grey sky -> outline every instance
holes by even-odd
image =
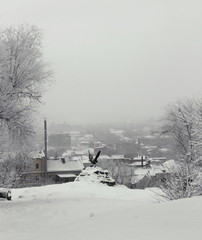
[[[132,120],[158,116],[162,111],[166,104],[184,96],[201,96],[202,88],[202,50],[201,46],[202,40],[202,0],[197,0],[84,0],[0,0],[0,28],[5,25],[27,23],[36,25],[42,29],[44,34],[44,50],[45,56],[52,65],[55,75],[55,82],[44,96],[45,105],[42,109],[43,115],[50,119],[69,121],[75,120],[80,121],[95,121]]]

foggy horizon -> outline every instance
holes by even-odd
[[[171,1],[149,0],[134,1],[130,0],[105,0],[101,1],[89,0],[84,1],[80,0],[73,1],[69,0],[52,1],[26,0],[15,1],[11,0],[0,0],[0,28],[10,25],[17,25],[25,23],[39,27],[43,33],[44,56],[54,73],[54,83],[48,86],[43,98],[44,105],[40,109],[41,116],[46,117],[49,121],[97,123],[106,122],[121,122],[146,120],[152,118],[156,119],[161,116],[167,104],[183,97],[201,97],[202,55],[201,45],[202,39],[201,17],[202,11],[202,2],[197,0],[190,1],[182,0]]]

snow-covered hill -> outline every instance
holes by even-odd
[[[12,190],[13,200],[10,202],[4,200],[0,201],[0,240],[47,240],[60,239],[83,240],[110,240],[128,240],[132,239],[141,240],[160,240],[201,239],[202,233],[201,223],[202,221],[202,197],[161,203],[157,203],[153,190],[131,190],[121,186],[109,187],[105,185],[96,183],[76,182],[65,184],[31,188],[17,189]]]

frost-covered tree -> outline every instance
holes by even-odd
[[[173,137],[175,144],[175,148],[177,151],[179,157],[184,157],[188,155],[186,154],[191,154],[192,161],[197,161],[199,156],[201,155],[202,143],[202,101],[191,98],[187,98],[179,100],[175,103],[171,104],[167,107],[166,112],[164,119],[163,133],[169,134]]]
[[[34,115],[36,115],[37,106],[40,102],[44,88],[44,84],[51,78],[51,72],[48,67],[43,58],[41,41],[42,37],[41,31],[36,26],[22,25],[16,28],[14,27],[7,27],[3,29],[0,29],[0,137],[0,184],[5,185],[11,184],[14,185],[19,178],[26,169],[28,158],[28,152],[27,145],[32,141],[34,130],[33,124],[35,119]]]
[[[167,169],[167,176],[166,174],[164,180],[162,183],[160,187],[162,191],[162,194],[159,194],[164,198],[168,200],[173,200],[181,198],[185,198],[194,196],[202,194],[202,178],[201,173],[198,167],[197,167],[193,164],[187,164],[186,162],[180,161],[182,162],[176,162],[174,166]]]
[[[4,142],[0,144],[7,144],[9,139],[20,141],[25,141],[33,132],[33,114],[42,96],[43,88],[44,83],[50,78],[51,73],[43,59],[41,41],[42,35],[40,30],[34,26],[22,25],[17,28],[11,27],[0,30],[0,132],[4,137]]]
[[[23,173],[25,173],[29,166],[29,163],[28,158],[29,158],[26,153],[22,153],[14,154],[10,153],[12,154],[6,154],[6,156],[3,156],[4,160],[5,161],[0,162],[0,186],[7,186],[18,187],[20,183]]]
[[[202,141],[202,101],[191,98],[187,98],[179,100],[175,103],[168,106],[165,116],[164,120],[163,133],[169,134],[173,137],[174,141],[174,145],[176,154],[176,159],[178,167],[170,171],[170,177],[165,180],[164,184],[162,184],[162,189],[163,191],[169,199],[175,199],[185,197],[189,197],[201,193],[200,179],[201,169]]]

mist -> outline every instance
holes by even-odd
[[[169,1],[155,0],[104,0],[100,1],[90,0],[51,0],[32,0],[6,1],[0,0],[0,27],[25,23],[36,25],[42,29],[44,35],[43,39],[44,55],[54,72],[54,81],[51,86],[47,86],[43,101],[43,105],[40,110],[42,116],[48,119],[58,121],[98,123],[103,122],[138,121],[150,118],[156,118],[161,116],[167,104],[181,97],[201,97],[202,81],[202,50],[201,46],[202,38],[201,18],[202,12],[202,2],[195,0],[190,1],[182,0]]]

